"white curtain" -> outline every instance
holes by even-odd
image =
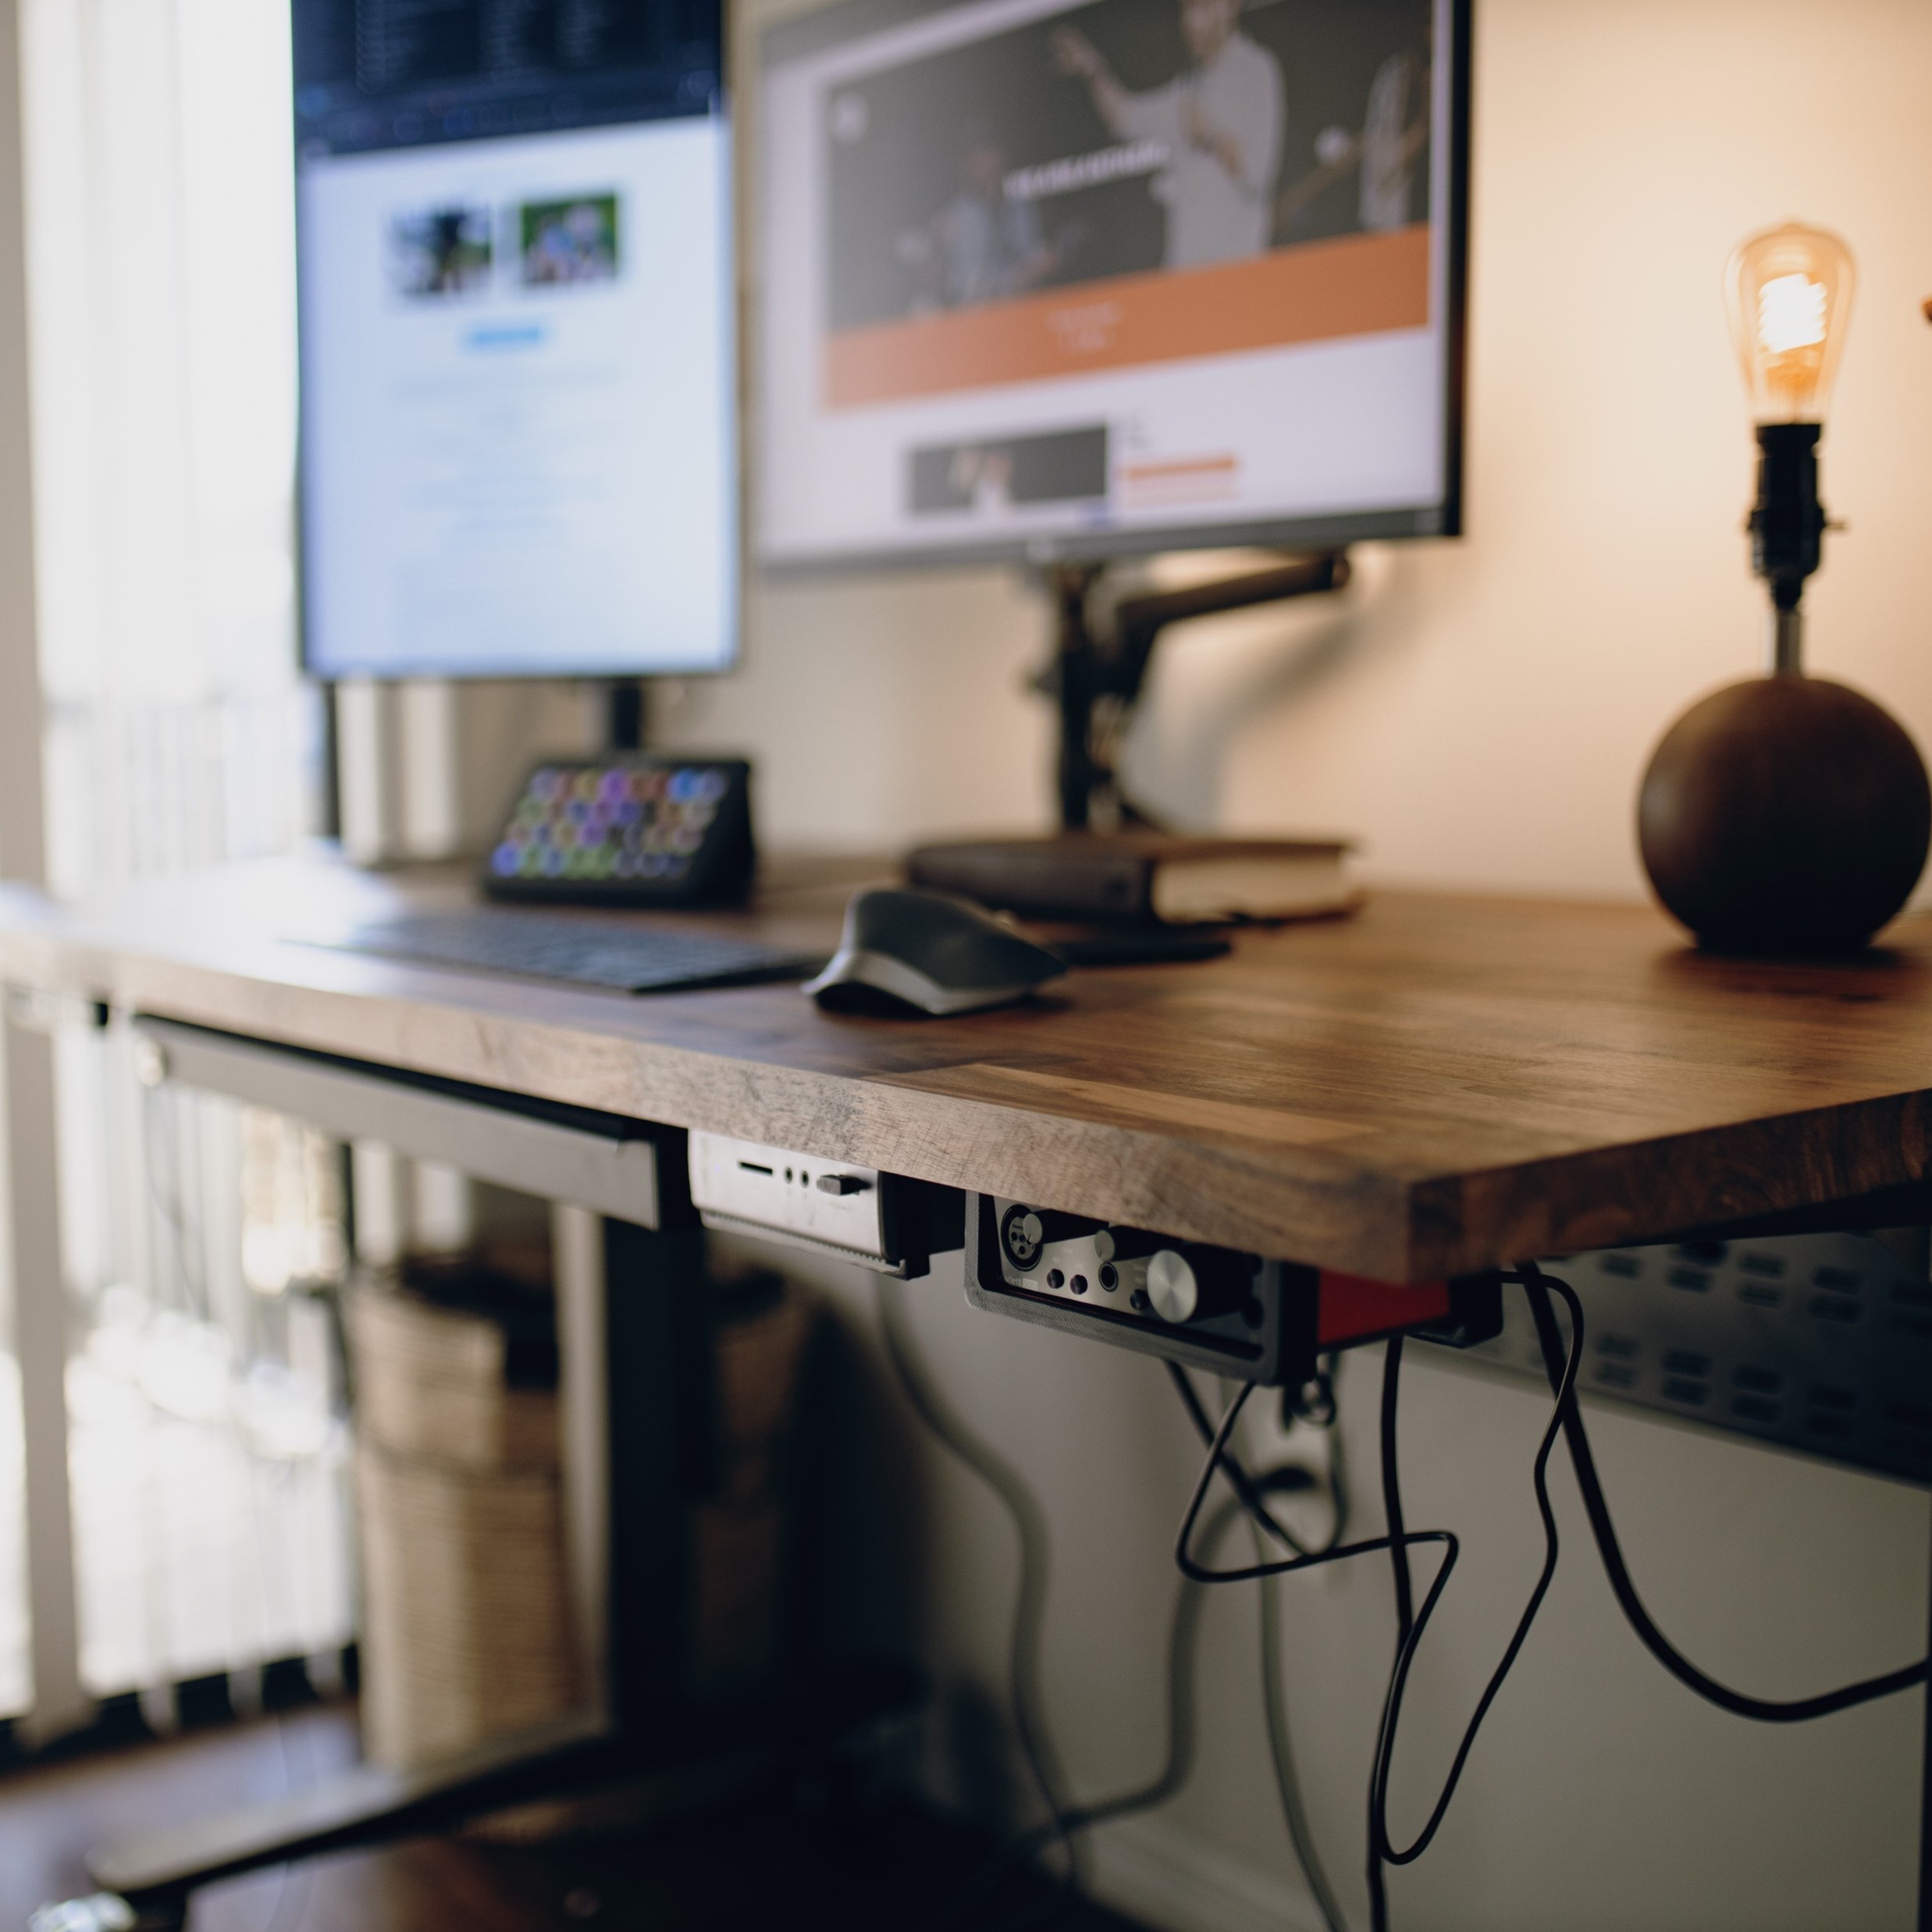
[[[321,753],[318,706],[295,671],[293,543],[295,380],[288,10],[283,0],[21,0],[34,451],[51,883],[69,895],[188,866],[285,852],[313,827]],[[84,1679],[104,1695],[341,1644],[351,1630],[339,1423],[329,1382],[327,1310],[308,1290],[340,1265],[330,1152],[292,1126],[210,1100],[140,1091],[126,1039],[79,1032],[58,1048],[63,1233],[77,1336],[68,1378]],[[0,1594],[0,1712],[10,1694],[7,1609]],[[18,1492],[0,1467],[0,1509]]]
[[[286,9],[271,0],[25,0],[23,12],[43,675],[49,703],[50,854],[56,885],[69,890],[175,866],[286,849],[304,825],[315,767],[313,710],[293,674],[292,507],[295,426],[292,187]]]

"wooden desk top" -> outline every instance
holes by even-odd
[[[1932,1149],[1932,920],[1902,921],[1888,948],[1848,965],[1749,965],[1690,952],[1658,913],[1626,906],[1389,892],[1349,920],[1245,933],[1222,962],[1076,972],[1032,1006],[943,1021],[829,1016],[786,985],[631,998],[419,966],[289,941],[407,906],[460,902],[466,889],[454,876],[380,877],[312,859],[233,868],[62,909],[17,888],[0,891],[0,978],[259,1037],[787,1147],[1393,1280],[1425,1280],[1489,1264],[1628,1242],[1921,1181]],[[744,915],[657,916],[830,948],[852,871],[799,874]]]

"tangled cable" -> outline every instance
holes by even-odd
[[[1557,1379],[1558,1398],[1533,1464],[1532,1481],[1546,1541],[1544,1564],[1514,1633],[1468,1724],[1439,1797],[1415,1839],[1404,1848],[1393,1844],[1387,1824],[1388,1787],[1403,1700],[1416,1653],[1450,1578],[1460,1551],[1459,1539],[1447,1529],[1407,1530],[1401,1524],[1398,1494],[1389,1533],[1278,1561],[1226,1570],[1208,1569],[1190,1552],[1194,1529],[1214,1474],[1229,1461],[1226,1446],[1251,1390],[1251,1384],[1238,1393],[1224,1414],[1196,1483],[1176,1540],[1176,1559],[1183,1574],[1199,1582],[1236,1582],[1289,1574],[1322,1564],[1386,1550],[1396,1557],[1400,1602],[1407,1581],[1407,1553],[1419,1546],[1440,1545],[1443,1560],[1402,1633],[1378,1728],[1369,1806],[1372,1861],[1402,1866],[1420,1858],[1439,1829],[1488,1712],[1525,1642],[1554,1574],[1559,1549],[1557,1528],[1547,1491],[1547,1466],[1573,1392],[1582,1332],[1582,1308],[1566,1284],[1550,1283],[1570,1307],[1574,1339]],[[1393,1409],[1393,1397],[1384,1404],[1385,1451]],[[1398,1365],[1400,1351],[1390,1345]]]
[[[1525,1291],[1554,1400],[1532,1464],[1532,1483],[1544,1535],[1545,1560],[1513,1633],[1471,1715],[1435,1803],[1411,1843],[1399,1848],[1389,1834],[1389,1788],[1404,1699],[1420,1643],[1457,1561],[1461,1542],[1451,1531],[1406,1528],[1400,1494],[1395,1422],[1403,1346],[1398,1336],[1386,1345],[1380,1423],[1386,1534],[1305,1551],[1268,1510],[1258,1486],[1228,1446],[1253,1385],[1244,1386],[1231,1400],[1212,1435],[1176,1542],[1176,1562],[1185,1576],[1202,1584],[1272,1579],[1332,1562],[1386,1550],[1392,1557],[1398,1624],[1397,1652],[1378,1726],[1369,1791],[1368,1873],[1372,1917],[1379,1932],[1387,1925],[1382,1867],[1411,1864],[1429,1848],[1444,1820],[1484,1720],[1525,1642],[1555,1574],[1560,1544],[1548,1487],[1548,1467],[1559,1433],[1565,1439],[1595,1542],[1617,1603],[1646,1649],[1682,1684],[1720,1709],[1760,1722],[1797,1723],[1828,1715],[1926,1683],[1930,1659],[1802,1699],[1759,1699],[1729,1688],[1692,1663],[1663,1636],[1639,1598],[1617,1539],[1575,1391],[1586,1329],[1581,1303],[1570,1285],[1528,1262],[1501,1276]],[[1206,1494],[1218,1470],[1258,1525],[1296,1553],[1286,1559],[1220,1571],[1196,1560],[1191,1548]],[[1443,1558],[1418,1606],[1414,1602],[1409,1552],[1430,1544],[1442,1546]],[[1551,1298],[1564,1302],[1571,1324],[1567,1346]],[[1189,1402],[1197,1426],[1205,1425],[1197,1401]]]
[[[1809,1698],[1784,1701],[1759,1699],[1733,1690],[1704,1673],[1677,1650],[1654,1623],[1636,1592],[1617,1539],[1574,1390],[1574,1359],[1580,1349],[1582,1334],[1581,1311],[1569,1286],[1528,1262],[1505,1277],[1525,1286],[1553,1389],[1558,1389],[1558,1413],[1592,1534],[1614,1596],[1634,1631],[1654,1657],[1680,1681],[1708,1702],[1735,1715],[1768,1724],[1808,1721],[1910,1688],[1927,1681],[1929,1659]],[[1553,1290],[1564,1300],[1574,1323],[1570,1370],[1560,1385],[1557,1364],[1564,1360],[1564,1344],[1549,1299]]]

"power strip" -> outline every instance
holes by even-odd
[[[1920,1483],[1932,1483],[1932,1283],[1885,1243],[1870,1235],[1825,1234],[1603,1251],[1550,1260],[1542,1265],[1574,1288],[1585,1312],[1585,1357],[1578,1384],[1585,1393]],[[1522,1293],[1506,1290],[1503,1331],[1493,1339],[1446,1357],[1468,1367],[1544,1378],[1542,1357]]]

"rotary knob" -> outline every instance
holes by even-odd
[[[1229,1313],[1242,1305],[1247,1289],[1240,1278],[1239,1258],[1216,1251],[1161,1247],[1147,1262],[1145,1293],[1154,1314],[1175,1326]]]

